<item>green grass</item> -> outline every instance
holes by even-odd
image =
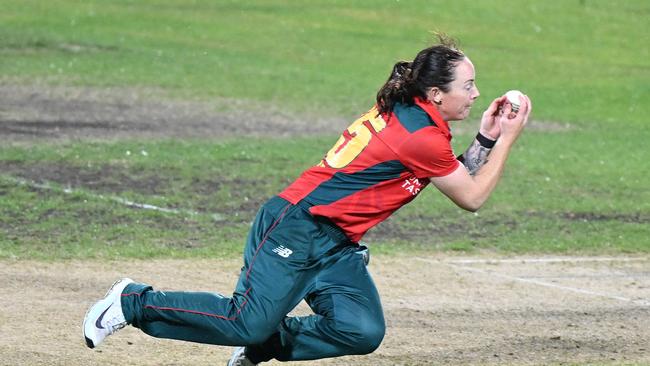
[[[261,141],[246,139],[224,142],[178,141],[132,142],[56,145],[41,145],[26,149],[19,147],[3,149],[0,155],[4,163],[20,167],[21,171],[40,171],[37,177],[23,176],[23,180],[16,180],[17,173],[0,175],[0,196],[4,197],[0,210],[0,257],[37,258],[104,257],[191,257],[232,255],[241,251],[244,238],[258,206],[298,175],[301,168],[318,160],[313,140],[291,142],[287,156],[284,140]],[[178,210],[178,214],[131,208],[112,199],[120,198]],[[55,179],[48,180],[48,172],[56,170]],[[65,188],[73,188],[73,193],[65,193]],[[41,188],[47,183],[51,189]],[[318,142],[321,146],[328,138]]]
[[[99,257],[195,257],[232,255],[240,252],[248,228],[257,208],[265,199],[278,192],[304,169],[319,159],[324,147],[334,140],[330,137],[316,137],[299,140],[271,139],[240,139],[216,142],[204,141],[171,141],[46,145],[26,149],[19,147],[0,149],[2,160],[27,171],[49,171],[46,166],[66,173],[49,182],[53,189],[38,189],[11,181],[11,171],[0,180],[2,235],[0,239],[0,257],[38,258]],[[491,200],[477,215],[459,209],[432,188],[427,189],[413,203],[399,211],[388,223],[369,233],[368,239],[379,252],[442,250],[495,250],[507,253],[605,253],[650,252],[650,193],[646,188],[646,174],[615,150],[603,155],[600,144],[590,143],[596,135],[587,131],[577,130],[563,133],[529,132],[514,151],[504,178]],[[168,213],[131,208],[114,201],[111,196],[176,209],[180,213]],[[642,137],[630,132],[625,138],[631,143],[643,144]],[[568,144],[580,146],[569,153],[563,147]],[[69,186],[76,189],[71,193],[62,191]]]
[[[410,59],[432,40],[431,31],[442,30],[458,38],[477,68],[478,84],[484,96],[478,105],[482,107],[499,94],[513,88],[527,91],[535,102],[535,115],[538,119],[590,124],[605,123],[610,126],[644,127],[650,102],[650,74],[647,19],[650,3],[643,0],[614,1],[604,0],[504,1],[323,1],[219,1],[215,2],[178,0],[156,1],[1,1],[0,28],[0,78],[28,82],[37,79],[58,84],[161,87],[182,95],[204,98],[218,97],[237,98],[280,104],[293,111],[317,110],[336,114],[355,115],[371,103],[376,92],[397,60]]]
[[[69,1],[0,1],[0,79],[3,83],[130,87],[162,89],[179,98],[208,101],[231,97],[260,105],[277,105],[294,114],[327,114],[352,120],[369,106],[395,61],[412,57],[432,40],[430,30],[442,30],[456,37],[475,64],[481,97],[471,117],[475,121],[489,101],[511,87],[524,90],[533,98],[535,126],[570,124],[569,130],[530,130],[519,140],[497,191],[478,215],[463,212],[431,188],[367,237],[379,253],[432,250],[455,251],[497,251],[505,253],[650,253],[650,192],[647,188],[650,99],[649,29],[646,19],[650,9],[648,1],[567,0],[510,2],[504,1],[313,1],[302,4],[286,1]],[[0,146],[0,209],[0,258],[105,258],[196,257],[238,255],[256,208],[268,197],[280,191],[304,169],[315,163],[336,139],[333,135],[296,139],[161,140]],[[135,209],[116,202],[115,197],[182,210],[177,214]],[[49,183],[53,189],[34,188],[15,181],[19,170],[27,178]],[[455,149],[460,152],[473,137],[469,134],[456,136]],[[78,190],[65,194],[68,185]]]

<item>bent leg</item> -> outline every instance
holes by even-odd
[[[375,350],[382,341],[385,331],[385,323],[379,296],[361,255],[357,254],[354,248],[348,247],[323,260],[325,268],[314,279],[314,291],[307,296],[306,300],[316,314],[310,316],[285,318],[280,325],[279,331],[262,345],[248,347],[247,355],[254,362],[266,361],[272,358],[283,361],[296,360],[306,360],[355,354],[366,354]]]
[[[314,274],[304,269],[310,257],[313,238],[325,237],[312,221],[306,221],[304,211],[277,197],[267,203],[258,214],[250,233],[244,255],[244,266],[235,290],[231,298],[212,293],[188,292],[171,292],[153,291],[150,286],[142,284],[131,284],[123,291],[122,306],[127,321],[152,336],[223,345],[246,345],[262,343],[277,330],[278,325],[290,310],[299,303],[308,291],[307,286]]]

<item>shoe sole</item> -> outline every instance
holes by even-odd
[[[98,305],[106,300],[115,287],[122,282],[130,279],[123,278],[114,282],[112,286],[108,290],[105,295],[104,298],[98,301],[91,306],[86,313],[82,325],[82,330],[86,345],[91,349],[96,347],[92,340],[86,336],[86,326],[89,316]]]

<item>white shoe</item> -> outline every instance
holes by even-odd
[[[83,332],[86,344],[90,348],[94,348],[100,344],[106,337],[125,327],[127,323],[122,311],[121,300],[121,294],[126,286],[134,281],[128,278],[124,278],[115,282],[108,291],[103,299],[98,301],[94,305],[90,307],[85,316],[83,323]]]
[[[233,352],[229,361],[226,366],[255,366],[258,365],[252,362],[246,357],[245,352],[246,348],[244,347],[237,347]]]

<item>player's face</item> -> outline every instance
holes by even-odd
[[[439,90],[433,93],[429,93],[433,99],[439,102],[435,105],[443,118],[448,121],[458,120],[462,120],[468,117],[472,105],[476,99],[480,94],[475,82],[475,71],[472,63],[467,57],[458,63],[454,71],[455,79],[449,85],[449,91],[446,92]]]

